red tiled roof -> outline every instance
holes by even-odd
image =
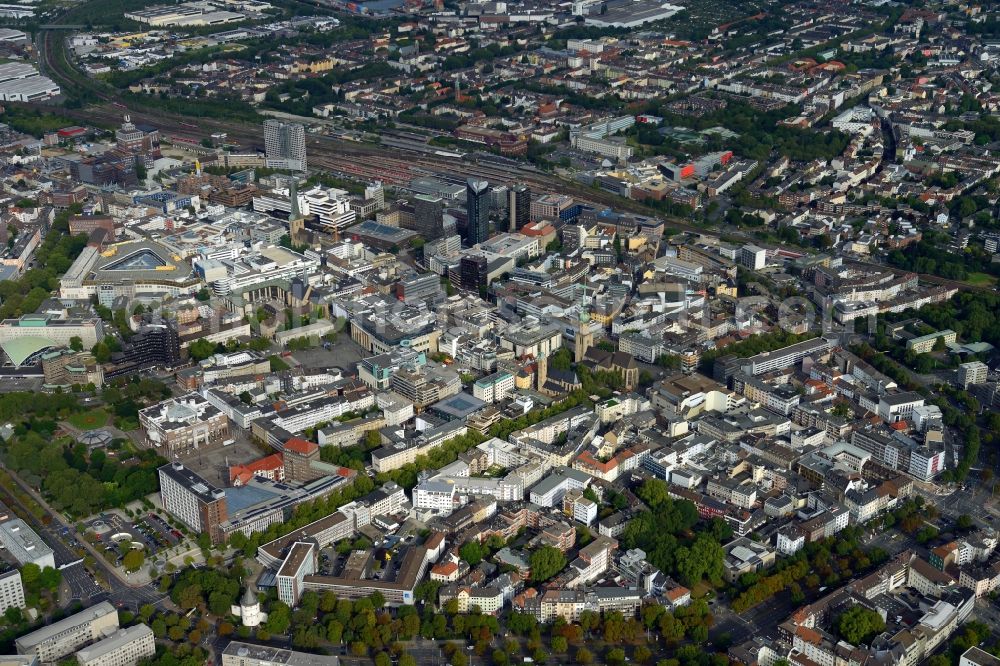
[[[300,438],[293,438],[285,442],[284,449],[290,451],[303,455],[308,455],[317,449],[319,445]]]

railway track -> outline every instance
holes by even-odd
[[[684,219],[664,214],[637,202],[517,165],[486,164],[437,155],[431,152],[401,147],[390,148],[344,140],[322,135],[310,135],[309,148],[310,162],[315,166],[345,175],[363,179],[378,179],[399,186],[418,175],[443,174],[464,178],[479,177],[504,184],[523,183],[537,192],[559,191],[570,195],[582,203],[598,207],[611,207],[661,219],[675,229],[700,234],[718,234],[722,230],[709,230]],[[211,133],[225,132],[229,138],[249,148],[261,144],[261,127],[238,121],[196,118],[196,128],[192,127],[192,118],[148,110],[144,107],[128,108],[115,106],[107,95],[99,95],[105,102],[84,110],[66,109],[59,112],[85,122],[114,126],[120,123],[124,114],[129,112],[133,121],[158,127],[162,134],[197,142]],[[980,286],[922,273],[917,276],[925,283],[967,290],[994,290],[992,286]],[[53,47],[52,39],[62,39],[51,31],[42,31],[42,50],[56,58],[61,49]],[[885,265],[857,261],[871,268],[902,274],[908,272]],[[769,249],[776,249],[781,246],[761,242],[748,237],[748,241]],[[55,76],[73,86],[78,84],[60,73]],[[51,106],[35,104],[28,106],[51,111]],[[386,154],[391,149],[393,156]]]

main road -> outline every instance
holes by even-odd
[[[146,604],[157,606],[165,604],[168,598],[153,585],[136,585],[127,580],[116,568],[106,561],[102,554],[80,535],[73,536],[75,527],[44,500],[39,493],[8,469],[7,473],[26,494],[47,513],[50,519],[49,523],[36,519],[31,509],[15,493],[3,491],[3,495],[19,508],[30,524],[53,550],[57,566],[62,571],[63,579],[70,591],[70,596],[88,604],[108,599],[117,606],[138,610],[139,606]],[[80,547],[92,557],[93,565],[108,581],[110,592],[101,587],[84,565],[84,559],[73,547]]]

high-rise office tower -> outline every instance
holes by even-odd
[[[469,178],[467,182],[466,205],[468,222],[466,232],[466,244],[471,247],[488,239],[489,225],[489,181]]]
[[[381,181],[376,181],[365,188],[365,199],[374,201],[376,205],[376,210],[379,211],[384,210],[385,206],[385,194],[383,184]]]
[[[418,194],[413,199],[414,211],[414,230],[420,233],[425,241],[435,240],[443,235],[443,213],[444,203],[442,198],[430,195]]]
[[[301,124],[284,122],[274,119],[268,119],[264,123],[266,167],[271,168],[298,171],[305,171],[307,167],[305,137],[304,128]]]
[[[516,232],[525,226],[530,222],[530,216],[531,194],[530,189],[525,185],[516,185],[509,190],[508,195],[508,205],[509,231]]]
[[[485,256],[480,255],[476,256],[465,256],[460,260],[459,271],[460,280],[458,286],[460,290],[471,292],[481,292],[485,290],[488,285],[487,280],[488,262]]]

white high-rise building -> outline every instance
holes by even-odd
[[[274,119],[267,119],[264,124],[266,167],[271,168],[298,171],[305,171],[307,167],[305,135],[304,128],[301,124],[284,122]]]
[[[973,361],[965,363],[959,365],[958,372],[958,383],[966,390],[970,385],[986,383],[989,369],[987,365],[979,361]]]
[[[385,193],[383,183],[380,181],[376,181],[365,188],[365,199],[374,201],[376,206],[376,210],[384,210],[385,206]]]
[[[26,607],[23,587],[21,577],[18,570],[14,569],[0,575],[0,613],[2,613],[11,607],[22,608]]]

